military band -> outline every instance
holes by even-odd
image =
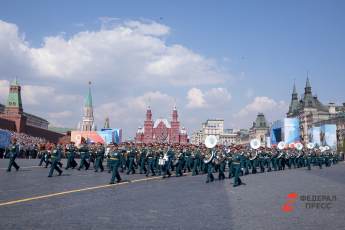
[[[206,184],[215,181],[214,173],[218,173],[218,180],[221,181],[227,178],[233,178],[233,186],[235,187],[243,184],[241,177],[249,174],[266,173],[273,171],[281,171],[302,168],[310,170],[314,167],[322,168],[337,164],[339,160],[343,160],[343,156],[330,149],[308,148],[279,148],[279,146],[274,148],[261,147],[253,149],[247,146],[228,146],[216,145],[209,147],[202,145],[160,144],[156,143],[146,144],[124,143],[118,145],[114,143],[106,145],[99,143],[88,144],[85,139],[82,139],[80,145],[76,147],[75,143],[71,142],[64,146],[51,144],[42,144],[39,148],[39,154],[41,158],[39,165],[45,164],[46,168],[50,164],[49,178],[53,176],[54,171],[57,171],[58,175],[62,174],[62,165],[61,160],[64,156],[67,160],[66,170],[75,168],[88,170],[92,161],[94,161],[94,172],[104,171],[103,160],[107,160],[106,166],[111,174],[110,183],[121,182],[122,180],[120,173],[132,174],[139,173],[148,176],[161,176],[165,178],[172,176],[173,172],[178,177],[188,174],[194,176],[202,174],[206,174]],[[14,138],[6,153],[10,159],[7,171],[11,171],[12,166],[19,171],[19,167],[15,161],[19,151],[19,146]],[[80,158],[79,168],[75,158]]]

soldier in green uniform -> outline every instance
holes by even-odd
[[[193,165],[192,176],[195,176],[199,174],[200,166],[200,158],[201,156],[199,147],[197,147],[193,146],[192,149],[192,156],[191,156],[193,161]]]
[[[184,163],[184,151],[181,146],[180,148],[179,148],[177,153],[178,153],[177,157],[176,161],[177,159],[176,172],[175,170],[176,177],[178,177],[183,176],[183,172],[182,171]]]
[[[70,142],[66,147],[67,160],[67,164],[65,168],[67,171],[69,168],[73,168],[74,169],[77,165],[76,161],[75,160],[75,149],[74,142]]]
[[[257,150],[252,150],[250,154],[250,162],[252,169],[252,174],[256,174],[257,172],[257,154],[258,156]]]
[[[120,183],[122,180],[118,170],[120,166],[121,162],[122,154],[117,145],[118,144],[113,144],[115,145],[112,145],[109,156],[109,164],[111,168],[112,175],[111,177],[110,184],[114,184],[115,182],[115,178],[117,181],[117,183]]]
[[[164,178],[168,175],[169,178],[171,176],[171,172],[170,171],[172,162],[174,155],[174,153],[171,147],[169,146],[167,149],[167,150],[163,158],[165,159],[165,163],[163,169],[163,178]]]
[[[311,171],[311,156],[312,158],[311,150],[309,150],[304,156],[306,161],[306,165],[309,171],[310,169]]]
[[[128,164],[127,175],[131,174],[130,173],[134,174],[136,173],[134,165],[137,151],[134,145],[134,143],[131,143],[129,150],[128,157]]]
[[[193,165],[193,161],[191,155],[192,155],[191,151],[189,147],[187,147],[186,150],[184,159],[185,163],[184,168],[184,173],[186,173],[186,171],[191,172],[192,170]]]
[[[56,146],[54,143],[52,147],[51,158],[52,164],[50,169],[48,177],[52,177],[54,170],[58,171],[60,177],[61,173],[62,175],[62,170],[59,168],[58,163],[60,162],[62,155],[62,149],[61,145]]]
[[[277,151],[275,149],[271,149],[271,156],[272,154],[271,158],[272,166],[275,172],[276,171],[278,170],[278,158],[277,160],[278,155]]]
[[[141,147],[140,154],[140,159],[139,157],[140,165],[140,174],[141,174],[145,173],[146,175],[147,170],[145,166],[146,159],[146,155],[147,151],[146,144],[145,144]]]
[[[79,170],[85,166],[85,170],[89,170],[88,169],[90,165],[88,161],[89,157],[89,149],[86,143],[85,139],[82,138],[81,142],[81,146],[80,144],[78,151],[80,155],[81,161],[80,159],[80,164],[78,170]]]
[[[95,172],[98,172],[98,169],[102,170],[100,171],[102,172],[104,171],[103,162],[105,151],[105,149],[103,145],[101,144],[103,143],[98,143],[96,149],[96,157]]]
[[[206,183],[213,182],[214,180],[213,172],[214,170],[214,161],[215,151],[212,147],[212,149],[207,149],[208,152],[209,150],[209,154],[205,156],[204,163],[205,163],[205,167],[207,167],[207,178]]]
[[[226,178],[225,175],[225,166],[226,168],[225,154],[222,149],[218,149],[217,154],[217,161],[219,165],[218,178],[220,180],[224,180]]]
[[[42,166],[43,163],[46,163],[47,164],[48,159],[48,150],[46,148],[46,144],[40,144],[39,151],[39,155],[41,156],[40,161],[38,166]],[[46,164],[46,168],[47,166]]]
[[[10,157],[9,164],[7,170],[7,172],[10,172],[13,165],[17,172],[18,171],[20,167],[19,167],[15,161],[15,160],[19,153],[19,145],[17,144],[17,140],[14,138],[13,138],[10,145],[8,149],[9,149],[9,159]]]
[[[234,180],[233,187],[234,187],[238,186],[242,184],[242,182],[240,178],[241,164],[241,160],[243,160],[242,156],[238,152],[233,155],[233,163],[232,161],[233,167]]]
[[[147,152],[146,158],[148,166],[148,168],[146,174],[147,178],[149,175],[151,171],[153,177],[154,175],[155,177],[156,173],[154,168],[155,160],[154,152],[152,144],[150,144],[148,149]]]

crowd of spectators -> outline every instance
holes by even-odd
[[[0,128],[1,131],[5,131],[9,133],[12,140],[12,138],[16,138],[18,145],[19,143],[20,148],[20,152],[19,157],[24,158],[36,158],[38,153],[38,148],[39,144],[48,142],[44,138],[34,137],[23,133],[19,133],[7,130],[2,129]],[[4,158],[5,156],[5,148],[1,147],[0,148],[0,158]]]

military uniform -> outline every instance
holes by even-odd
[[[145,173],[146,175],[147,170],[145,166],[146,158],[147,149],[145,148],[143,148],[140,153],[140,159],[139,157],[140,163],[140,174],[141,174]]]
[[[58,163],[60,162],[62,155],[61,150],[58,146],[58,148],[56,148],[52,150],[52,153],[51,157],[52,163],[49,173],[48,177],[52,177],[54,170],[58,171],[60,177],[61,173],[62,175],[62,170],[58,167]]]
[[[165,163],[163,167],[163,178],[164,178],[168,175],[169,178],[171,175],[170,169],[171,167],[172,161],[174,154],[174,152],[170,149],[168,149],[165,157],[168,159],[165,159]]]
[[[235,154],[233,157],[233,163],[232,161],[233,166],[234,182],[233,187],[234,187],[238,186],[242,184],[242,182],[240,178],[241,164],[241,158],[242,158],[240,154]]]
[[[100,145],[96,148],[96,157],[95,172],[98,172],[98,169],[102,170],[100,171],[103,172],[104,170],[103,163],[104,153],[105,155],[105,150],[104,146]]]
[[[111,170],[112,174],[110,182],[110,184],[114,184],[115,183],[115,179],[117,179],[117,183],[121,182],[121,180],[122,180],[118,170],[120,166],[121,162],[121,158],[123,157],[120,150],[116,149],[112,149],[109,156],[109,163]]]
[[[152,175],[153,176],[157,175],[156,174],[154,166],[155,162],[155,158],[154,153],[152,148],[148,148],[147,153],[146,159],[147,159],[148,168],[146,174],[147,178],[149,175],[151,171]]]
[[[127,175],[131,173],[134,174],[136,173],[135,170],[134,164],[135,166],[136,151],[135,147],[131,147],[130,151],[129,149],[128,160],[128,164]]]
[[[19,153],[19,145],[15,143],[14,143],[9,146],[9,159],[10,157],[9,164],[7,170],[7,172],[10,172],[12,167],[13,166],[16,170],[17,171],[18,171],[20,167],[19,167],[15,161],[15,160]]]
[[[65,168],[67,171],[69,168],[73,168],[74,169],[77,165],[76,161],[75,160],[75,149],[74,145],[70,144],[69,143],[66,147],[67,159],[67,164]]]
[[[78,169],[79,170],[85,166],[85,170],[89,170],[88,169],[90,165],[88,161],[90,155],[89,154],[89,149],[87,145],[85,144],[81,144],[81,145],[78,150],[79,151],[81,160],[80,161],[80,165]]]

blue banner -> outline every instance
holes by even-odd
[[[329,146],[331,149],[336,150],[337,146],[337,140],[336,129],[336,125],[334,124],[329,124],[325,125],[322,125],[320,128],[320,140],[322,145],[325,146]]]
[[[4,130],[0,130],[0,148],[7,148],[10,144],[11,139],[11,135],[10,132]]]
[[[284,140],[286,144],[297,143],[295,142],[300,142],[300,134],[299,119],[297,118],[285,118],[284,121]]]

